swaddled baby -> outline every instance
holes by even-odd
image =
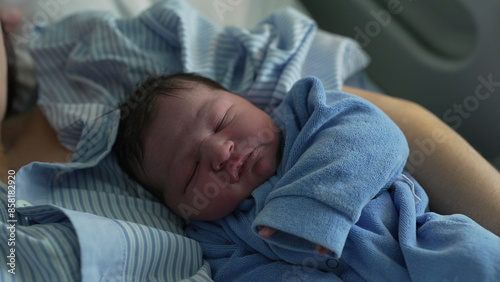
[[[201,244],[205,258],[210,262],[215,280],[232,281],[253,281],[297,278],[308,281],[329,281],[333,279],[394,281],[462,278],[488,280],[500,275],[500,239],[463,215],[443,216],[428,212],[428,199],[422,188],[403,168],[409,153],[404,135],[388,117],[373,105],[355,96],[338,91],[325,91],[320,81],[314,78],[306,78],[297,82],[271,116],[260,110],[244,99],[210,80],[193,74],[176,74],[148,80],[138,91],[136,97],[145,97],[130,110],[130,100],[125,104],[116,147],[121,166],[180,216],[190,221],[186,233]],[[307,269],[291,275],[289,265],[302,265]]]

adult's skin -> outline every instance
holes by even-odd
[[[0,133],[0,180],[7,184],[8,169],[17,171],[23,166],[33,161],[52,162],[63,162],[68,160],[71,153],[62,146],[59,142],[56,133],[38,107],[25,113],[4,120],[6,111],[7,99],[7,61],[3,33],[0,32]],[[0,21],[0,28],[2,24]]]
[[[3,120],[5,115],[6,110],[7,98],[7,70],[6,53],[3,36],[3,32],[1,32],[2,24],[0,21],[0,120],[4,121]],[[5,150],[2,142],[0,142],[0,176],[1,180],[5,182],[7,178],[8,162],[5,155]],[[0,124],[0,141],[1,139],[1,128],[3,121]]]
[[[409,163],[417,180],[422,184],[429,196],[431,209],[441,214],[464,213],[488,229],[500,235],[500,200],[500,174],[461,137],[427,110],[412,102],[385,95],[348,87],[343,87],[344,91],[363,97],[376,105],[392,118],[401,129],[409,141],[411,153],[422,149],[417,143],[426,140],[434,140],[437,132],[443,142],[434,142],[435,147],[432,153],[428,153],[418,165]],[[54,162],[66,162],[71,154],[58,141],[56,133],[38,107],[24,114],[4,120],[7,98],[7,65],[3,34],[0,35],[0,181],[7,182],[7,171],[11,169],[18,170],[23,166],[33,161]]]
[[[409,101],[358,89],[348,87],[344,87],[344,90],[369,100],[384,111],[398,125],[405,135],[409,143],[411,154],[415,154],[415,159],[409,158],[407,167],[415,178],[422,184],[430,199],[430,209],[441,214],[463,213],[467,215],[486,228],[500,236],[500,179],[500,173],[488,162],[468,143],[458,134],[434,115],[419,105]]]

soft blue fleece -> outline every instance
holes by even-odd
[[[302,281],[331,281],[338,278],[353,281],[371,280],[378,281],[439,281],[472,280],[493,281],[500,277],[500,239],[471,220],[462,215],[442,216],[427,211],[428,200],[422,188],[402,170],[409,152],[404,136],[392,121],[379,110],[364,100],[341,92],[325,92],[319,80],[307,77],[296,83],[273,116],[283,132],[283,156],[276,175],[254,191],[253,198],[244,201],[232,215],[214,222],[192,222],[187,229],[188,235],[200,242],[206,259],[211,263],[215,281],[265,281],[298,279]],[[265,241],[258,236],[257,227],[263,225],[281,230]],[[315,254],[315,243],[327,247],[331,252],[325,256]],[[291,263],[299,266],[291,269],[285,266]]]
[[[408,149],[404,136],[387,116],[383,115],[374,107],[354,96],[341,93],[329,96],[328,104],[321,83],[317,79],[309,78],[297,83],[286,98],[282,106],[275,111],[274,119],[282,129],[284,138],[283,157],[275,178],[263,185],[255,193],[258,214],[253,223],[254,227],[261,225],[273,227],[284,232],[275,235],[270,240],[274,244],[289,250],[305,251],[313,249],[312,242],[325,246],[338,256],[341,252],[350,228],[358,219],[364,206],[383,188],[387,188],[402,171],[408,153]]]

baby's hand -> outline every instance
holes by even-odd
[[[277,230],[277,229],[265,226],[259,226],[257,227],[259,231],[258,234],[263,238],[268,238],[272,236]],[[320,245],[317,245],[316,243],[316,250],[319,255],[326,255],[329,251],[328,249]]]
[[[277,230],[277,229],[269,227],[263,226],[258,226],[259,231],[258,234],[263,238],[268,238],[272,236]]]

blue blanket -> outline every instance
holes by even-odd
[[[339,278],[345,281],[456,281],[494,281],[500,277],[500,239],[463,215],[442,216],[427,211],[428,198],[417,182],[403,170],[408,154],[408,148],[404,137],[395,124],[379,110],[362,99],[336,91],[326,92],[318,79],[307,78],[297,82],[273,116],[283,132],[283,156],[277,174],[254,191],[253,198],[247,200],[230,216],[214,222],[191,222],[187,234],[200,242],[205,256],[211,264],[215,281],[270,281],[274,280],[331,281]],[[280,230],[265,240],[258,236],[258,226],[267,226]],[[315,243],[328,248],[331,252],[323,257],[315,254]],[[289,264],[299,265],[291,270]]]

